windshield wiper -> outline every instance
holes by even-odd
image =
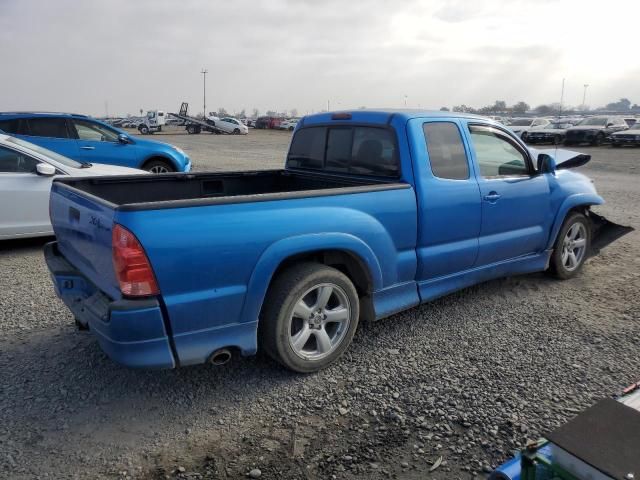
[[[93,164],[88,162],[81,162],[81,167],[79,168],[89,168],[93,166]]]

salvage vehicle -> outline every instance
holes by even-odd
[[[248,127],[239,120],[231,117],[227,117],[219,118],[216,117],[213,121],[213,125],[225,133],[239,135],[244,135],[248,134]]]
[[[121,167],[77,162],[34,144],[0,133],[0,206],[0,240],[54,235],[49,218],[49,195],[53,179],[63,176],[80,177],[102,175],[128,175],[143,174],[147,172]]]
[[[548,128],[548,126],[552,123],[550,119],[544,118],[514,118],[509,122],[508,128],[521,138],[526,141],[529,132],[536,129]]]
[[[252,356],[260,348],[289,369],[299,372],[313,372],[329,365],[346,352],[359,322],[380,319],[455,291],[497,277],[543,271],[565,280],[577,274],[608,223],[589,208],[604,203],[589,178],[568,169],[587,163],[590,156],[562,150],[534,152],[504,126],[483,117],[445,112],[359,111],[314,114],[301,119],[291,141],[284,169],[278,170],[55,180],[49,206],[57,241],[46,245],[45,255],[57,292],[82,326],[89,326],[105,352],[113,359],[128,366],[169,368],[204,363],[224,364],[234,352]]]
[[[133,137],[123,131],[85,115],[58,113],[14,112],[1,112],[0,117],[0,130],[17,137],[45,148],[82,163],[101,163],[146,170],[155,173],[178,172],[188,172],[191,168],[191,159],[179,148],[169,144]]]
[[[597,147],[606,141],[610,140],[610,135],[616,132],[626,130],[629,128],[623,118],[619,117],[595,116],[586,118],[575,126],[568,129],[565,136],[564,145],[566,146],[587,143]]]
[[[526,142],[530,144],[548,144],[558,145],[563,144],[567,129],[572,127],[573,125],[569,123],[552,123],[546,127],[529,131],[526,137]]]
[[[278,129],[282,130],[293,131],[296,127],[299,121],[299,119],[288,119],[281,123],[278,127]]]
[[[636,123],[627,130],[620,131],[612,133],[610,137],[612,147],[631,146],[640,146],[640,123]]]
[[[280,124],[285,120],[284,118],[267,116],[258,117],[255,123],[254,128],[259,129],[278,129]]]

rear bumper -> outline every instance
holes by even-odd
[[[57,242],[51,242],[44,246],[44,255],[53,280],[56,293],[63,301],[81,324],[88,325],[104,352],[113,360],[129,367],[152,368],[172,368],[176,366],[160,305],[156,298],[133,300],[113,300],[97,288],[62,256],[57,247]]]

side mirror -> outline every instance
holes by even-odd
[[[125,134],[119,134],[118,137],[118,141],[123,144],[127,144],[130,142],[129,137]]]
[[[607,128],[610,127],[614,126],[616,124],[612,123],[607,123]]]
[[[55,175],[56,171],[55,167],[49,164],[45,163],[39,163],[36,167],[36,173],[41,176],[51,176]]]
[[[542,153],[537,156],[537,169],[539,173],[554,173],[556,169],[556,163],[553,157],[547,154]]]

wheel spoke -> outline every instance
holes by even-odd
[[[326,306],[333,292],[333,287],[325,285],[318,288],[318,294],[316,302],[313,309],[324,309]]]
[[[302,298],[296,305],[293,312],[295,316],[302,319],[307,320],[309,319],[312,313],[312,308],[307,305],[305,301]]]
[[[324,328],[314,331],[318,350],[321,353],[325,353],[331,350],[331,342],[330,338],[328,334]]]
[[[563,265],[567,266],[568,253],[568,249],[564,248],[562,254],[562,261]]]
[[[579,224],[577,223],[575,223],[570,229],[568,233],[569,235],[570,240],[574,240],[578,233],[580,229]]]
[[[308,341],[311,334],[311,330],[306,322],[301,330],[291,338],[292,344],[295,350],[302,351],[302,350]]]
[[[577,264],[577,259],[574,252],[572,251],[570,251],[568,256],[569,262],[569,268],[574,269]]]
[[[582,238],[581,239],[575,240],[573,244],[574,248],[580,248],[585,246],[586,244],[586,239]]]
[[[325,323],[331,323],[333,322],[340,323],[348,319],[348,311],[344,306],[340,306],[336,308],[331,310],[325,310],[324,313],[326,316]]]

